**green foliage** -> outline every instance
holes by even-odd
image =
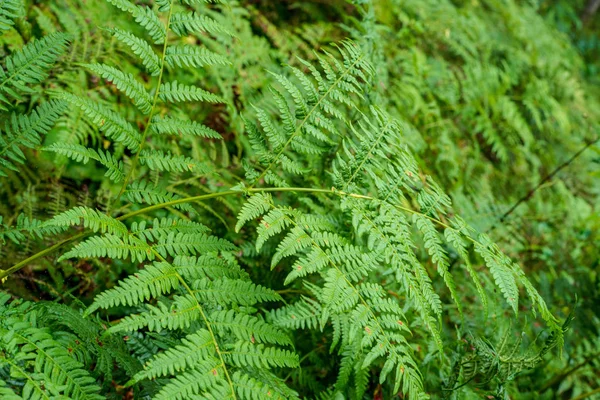
[[[588,28],[574,28],[575,5],[496,0],[472,2],[442,0],[296,1],[291,8],[268,1],[157,0],[144,2],[61,0],[33,4],[13,0],[0,3],[0,276],[0,398],[287,399],[445,398],[591,398],[597,391],[598,299],[599,197],[598,97]]]

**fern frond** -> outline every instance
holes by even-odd
[[[206,279],[201,279],[194,282],[192,288],[195,294],[204,302],[214,302],[218,304],[231,304],[231,303],[250,306],[259,302],[276,301],[280,301],[281,297],[273,290],[247,281],[237,280],[232,280],[227,278],[223,278],[218,280],[213,281]]]
[[[144,114],[149,114],[152,107],[152,98],[141,83],[130,73],[125,73],[118,69],[104,64],[95,63],[97,64],[82,64],[83,67],[100,76],[113,84],[122,92],[132,100],[137,108]]]
[[[4,217],[0,216],[0,244],[2,245],[6,244],[6,239],[18,245],[26,239],[26,234],[30,237],[42,238],[47,235],[60,233],[64,231],[64,227],[50,226],[39,220],[28,217],[22,213],[17,216],[16,224],[11,226],[2,224],[3,218]]]
[[[231,65],[231,62],[225,57],[210,51],[203,47],[187,45],[168,46],[165,55],[165,62],[171,67],[181,67],[183,66],[197,68],[209,65]]]
[[[145,268],[123,280],[118,286],[101,293],[94,299],[94,303],[85,311],[87,315],[99,308],[108,308],[123,305],[136,305],[146,300],[168,293],[173,289],[179,286],[178,276],[176,271],[171,264],[164,262],[154,262],[156,263],[146,265]]]
[[[20,50],[12,54],[5,59],[5,66],[0,68],[0,109],[6,109],[3,103],[10,104],[10,98],[18,100],[20,99],[18,92],[30,93],[34,90],[28,86],[43,81],[48,75],[48,71],[58,58],[66,49],[70,37],[66,33],[52,33],[40,39],[34,40],[26,45]]]
[[[127,186],[124,195],[129,202],[141,204],[145,203],[151,205],[169,202],[180,198],[181,197],[164,189],[157,187],[150,182],[143,180],[139,180],[133,182]],[[189,204],[183,203],[172,207],[190,212],[195,211]]]
[[[214,345],[210,334],[206,329],[201,329],[183,338],[180,344],[162,353],[155,356],[151,361],[146,364],[143,371],[139,372],[133,379],[139,381],[146,379],[153,379],[159,377],[170,375],[174,375],[187,369],[195,368],[198,363],[206,359],[214,354]]]
[[[221,135],[217,132],[210,128],[194,121],[178,119],[166,116],[164,117],[154,116],[152,124],[152,128],[156,134],[171,135],[181,135],[198,136],[206,138],[221,139]]]
[[[155,44],[163,44],[166,36],[166,28],[160,20],[158,16],[154,13],[150,7],[138,6],[131,3],[127,0],[106,0],[110,3],[121,10],[129,13],[134,17],[135,21],[149,33]]]
[[[228,262],[224,259],[212,254],[207,254],[198,257],[178,255],[174,259],[173,264],[180,274],[187,279],[200,279],[206,277],[215,280],[223,277],[233,279],[248,279],[248,274],[236,264]]]
[[[71,258],[94,258],[107,257],[115,259],[126,259],[130,257],[134,260],[141,262],[154,259],[151,246],[138,238],[131,236],[125,236],[123,237],[110,234],[102,236],[93,236],[78,244],[72,249],[60,257],[59,260]]]
[[[273,93],[283,126],[281,128],[271,120],[265,110],[257,109],[257,115],[262,127],[261,131],[247,124],[248,131],[260,162],[265,168],[258,178],[265,177],[275,182],[271,169],[276,165],[280,165],[284,170],[297,174],[303,173],[306,169],[291,161],[294,159],[284,154],[289,148],[306,157],[326,153],[329,144],[335,143],[332,138],[339,133],[335,120],[344,115],[340,107],[355,107],[354,97],[361,98],[359,80],[366,80],[372,71],[370,66],[357,46],[346,41],[339,49],[343,62],[338,62],[332,55],[317,56],[323,70],[322,73],[310,64],[301,60],[310,69],[314,82],[297,70],[291,71],[298,76],[300,84],[296,84],[281,74],[274,74],[275,78],[284,89],[274,89]],[[287,96],[292,98],[291,104],[286,100]]]
[[[123,162],[115,158],[110,152],[101,150],[101,149],[96,150],[88,148],[79,144],[59,143],[55,143],[43,149],[64,155],[76,161],[86,164],[91,159],[97,161],[105,167],[107,168],[105,176],[117,183],[123,180],[125,175]]]
[[[240,211],[237,218],[238,221],[235,228],[236,232],[239,232],[242,227],[249,221],[255,219],[261,215],[265,213],[271,208],[272,198],[270,194],[266,193],[257,193],[252,196],[245,202]]]
[[[280,208],[274,208],[267,213],[262,219],[257,229],[257,233],[258,237],[256,241],[256,248],[258,252],[260,250],[268,239],[281,232],[287,227],[288,227],[290,223],[288,215],[288,210]]]
[[[156,218],[151,222],[151,227],[147,227],[147,221],[136,222],[132,223],[130,230],[133,233],[147,240],[157,240],[173,232],[177,233],[196,234],[208,233],[210,229],[202,224],[194,221],[169,218],[164,218],[160,219]]]
[[[193,32],[201,32],[210,34],[223,33],[229,34],[228,30],[213,19],[204,15],[200,15],[195,12],[174,12],[171,17],[171,24],[170,26],[174,33],[179,36],[186,36]]]
[[[163,257],[181,255],[193,255],[219,251],[228,251],[235,250],[235,246],[227,240],[205,234],[193,233],[179,233],[171,232],[167,235],[164,235],[152,246],[155,251]]]
[[[475,251],[481,255],[494,278],[495,282],[498,286],[503,294],[506,301],[512,308],[516,315],[518,312],[519,292],[513,271],[512,261],[507,256],[500,252],[496,245],[492,244],[486,235],[481,234],[478,241],[475,245]]]
[[[454,279],[448,270],[449,268],[449,260],[445,250],[442,248],[442,242],[436,229],[432,222],[428,219],[420,215],[415,214],[414,219],[417,227],[424,237],[424,244],[431,257],[433,263],[437,264],[438,272],[446,284],[454,301],[458,308],[459,313],[462,315],[462,306],[458,296]]]
[[[105,214],[93,209],[86,207],[75,207],[56,216],[46,222],[45,225],[50,226],[67,227],[82,224],[86,228],[90,229],[94,232],[109,233],[118,236],[124,236],[128,233],[127,228],[123,223]]]
[[[133,54],[137,55],[148,72],[153,76],[159,76],[161,66],[159,57],[154,51],[149,43],[145,40],[138,37],[127,31],[117,28],[110,28],[106,30],[120,42],[129,47]]]
[[[176,81],[161,84],[159,95],[162,101],[169,102],[203,101],[211,103],[219,103],[224,102],[222,98],[198,87],[182,84]]]
[[[225,336],[229,332],[239,340],[243,340],[267,344],[274,344],[291,346],[292,342],[288,335],[276,327],[252,315],[239,314],[233,310],[223,311],[213,312],[210,317],[212,327],[218,332],[220,336]]]
[[[463,224],[461,224],[458,229],[446,229],[444,233],[448,242],[454,247],[464,261],[467,270],[473,281],[484,308],[485,315],[487,316],[488,312],[488,299],[480,280],[469,259],[469,256],[465,242],[459,232],[463,229]]]
[[[206,163],[195,160],[190,157],[186,157],[182,155],[172,155],[170,152],[166,153],[156,150],[142,150],[139,157],[140,163],[143,165],[147,165],[149,169],[156,171],[179,172],[191,172],[197,175],[205,175],[212,172],[212,168]]]
[[[23,389],[23,396],[28,399],[30,391],[38,391],[32,398],[49,398],[41,385],[35,386],[32,381],[36,382],[43,381],[50,392],[56,395],[61,394],[77,400],[99,400],[104,398],[98,394],[100,387],[96,385],[96,381],[82,365],[46,331],[33,327],[27,322],[13,325],[14,330],[10,331],[4,329],[0,330],[3,338],[0,344],[4,351],[0,362],[4,361],[10,363],[18,372],[16,378],[25,379],[29,381]],[[25,360],[31,360],[29,366],[21,362]]]
[[[246,366],[251,366],[259,368],[287,367],[292,368],[298,367],[299,363],[298,355],[288,350],[281,349],[274,347],[266,347],[261,344],[255,345],[246,341],[238,342],[224,353],[225,357],[233,364],[241,367]]]
[[[4,134],[0,134],[0,176],[6,176],[2,169],[18,170],[14,163],[21,164],[25,162],[25,156],[21,150],[21,147],[30,148],[34,148],[41,143],[41,137],[50,131],[66,108],[66,102],[56,100],[52,100],[47,102],[43,103],[27,115],[21,115],[16,113],[12,113],[10,119],[4,125]]]
[[[197,300],[189,294],[185,296],[175,296],[172,304],[168,305],[161,301],[158,302],[156,306],[146,304],[147,311],[137,314],[129,315],[122,319],[118,324],[111,327],[109,332],[135,332],[145,328],[152,332],[160,332],[166,329],[170,330],[185,329],[189,329],[192,323],[200,318],[197,306]]]
[[[232,395],[229,387],[223,376],[223,366],[220,360],[213,358],[206,361],[199,362],[194,368],[176,376],[168,381],[154,398],[156,400],[184,400],[195,396],[202,398],[227,399]]]
[[[58,97],[81,109],[86,116],[108,137],[124,145],[132,151],[138,151],[141,140],[141,136],[138,130],[136,129],[120,115],[112,110],[101,104],[92,100],[67,93],[61,93]]]
[[[290,389],[279,379],[274,376],[270,376],[266,380],[262,375],[258,378],[249,375],[241,371],[235,371],[232,378],[236,391],[240,399],[247,400],[261,400],[267,398],[276,400],[299,399],[298,394]]]
[[[10,29],[14,24],[14,20],[24,14],[22,4],[20,0],[5,0],[0,5],[0,34]]]
[[[322,308],[319,302],[307,297],[302,296],[299,301],[286,307],[275,309],[272,313],[272,319],[276,325],[290,329],[317,329],[319,326],[319,317],[322,313]]]

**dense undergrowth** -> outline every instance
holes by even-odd
[[[598,396],[599,320],[600,170],[597,34],[592,21],[582,25],[577,14],[584,2],[492,0],[234,1],[164,0],[51,1],[7,0],[0,2],[0,269],[0,397],[4,399],[113,398],[200,399],[366,399],[591,398]]]

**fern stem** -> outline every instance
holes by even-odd
[[[136,167],[139,162],[139,157],[146,141],[150,126],[152,125],[152,120],[156,111],[156,107],[158,100],[165,67],[165,63],[166,51],[168,43],[168,36],[171,20],[174,0],[171,0],[165,28],[165,35],[161,58],[160,70],[156,86],[156,90],[154,96],[151,109],[142,136],[139,147],[133,160],[127,175],[124,180],[120,190],[113,203],[106,213],[109,214],[111,208],[119,201],[134,173]]]
[[[330,189],[307,188],[297,187],[290,187],[286,188],[250,188],[235,190],[231,190],[178,199],[154,205],[130,212],[115,219],[122,221],[146,213],[184,203],[195,202],[216,198],[247,193],[272,192],[296,192],[319,193],[342,196],[348,196],[354,198],[375,201],[382,201],[374,197],[341,191],[334,188]],[[83,232],[79,234],[66,239],[31,256],[8,269],[0,272],[0,281],[15,272],[37,259],[46,255],[74,241],[84,237],[90,232]],[[420,215],[445,228],[459,232],[458,230],[433,217],[421,213],[412,209],[390,203],[392,206],[409,213]],[[475,244],[480,244],[479,242],[468,235],[463,236]]]
[[[53,252],[58,249],[70,243],[86,236],[90,233],[88,232],[83,232],[81,233],[63,240],[37,253],[18,263],[6,270],[1,270],[0,275],[0,281],[1,281],[11,274],[16,272],[37,259],[42,257]]]

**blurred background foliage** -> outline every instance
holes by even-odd
[[[574,313],[561,358],[549,354],[536,367],[506,378],[505,395],[515,399],[600,398],[600,145],[600,12],[589,8],[595,1],[573,0],[281,0],[233,0],[218,13],[209,7],[205,10],[235,33],[227,39],[198,35],[192,39],[228,57],[234,67],[191,70],[176,78],[181,81],[202,82],[202,86],[222,93],[229,104],[208,108],[190,104],[185,111],[223,135],[225,140],[163,144],[166,148],[182,146],[202,159],[212,160],[219,169],[220,179],[185,183],[173,177],[169,188],[182,195],[208,193],[221,186],[235,185],[242,170],[242,155],[250,152],[241,117],[254,115],[252,105],[262,105],[273,73],[282,71],[285,64],[299,65],[298,57],[314,61],[314,53],[348,36],[362,47],[377,70],[374,87],[367,100],[400,119],[404,132],[424,171],[434,177],[452,197],[456,212],[481,231],[486,232],[521,266],[557,315],[564,319]],[[17,104],[23,111],[30,110],[50,91],[60,89],[91,96],[96,101],[113,101],[120,93],[81,70],[77,63],[101,61],[119,65],[122,70],[140,74],[141,66],[100,27],[121,17],[117,9],[102,1],[77,0],[27,1],[12,25],[0,36],[0,60],[35,37],[61,30],[72,36],[70,48],[39,89]],[[22,214],[44,219],[79,204],[105,209],[111,188],[92,162],[84,165],[35,149],[26,151],[28,161],[18,172],[10,171],[0,187],[0,212],[6,225]],[[89,303],[93,296],[123,276],[125,264],[90,261],[60,261],[48,256],[15,274],[3,287],[10,293],[26,299]],[[74,109],[67,111],[43,141],[44,146],[57,142],[104,146],[102,135]],[[435,387],[440,378],[434,359],[423,357],[425,381],[435,397],[482,398],[477,385],[468,385],[449,394]],[[240,201],[227,199],[217,206],[201,205],[216,231],[224,231],[234,218]],[[10,242],[1,247],[0,267],[6,268],[49,243],[33,239],[25,246],[11,246]],[[493,323],[469,318],[470,310],[464,310],[469,324],[485,331],[489,337],[503,337]],[[515,321],[523,335],[534,337],[540,330],[534,321]],[[119,111],[134,119],[134,109],[125,101]],[[503,320],[504,310],[491,308],[491,321]],[[463,341],[448,346],[459,355],[464,353]],[[244,259],[248,266],[261,261]],[[460,322],[448,320],[445,327]]]

